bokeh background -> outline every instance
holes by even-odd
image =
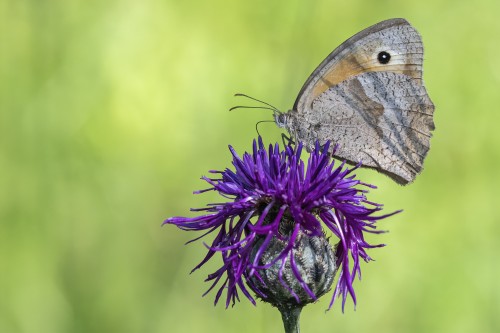
[[[217,198],[212,192],[194,197],[192,191],[207,187],[199,178],[210,170],[229,167],[228,143],[242,153],[251,147],[256,121],[272,119],[266,110],[240,110],[229,113],[229,107],[246,102],[232,95],[241,91],[288,110],[308,75],[332,49],[359,30],[387,18],[405,17],[421,32],[425,46],[424,80],[436,107],[436,129],[423,174],[411,186],[401,187],[373,171],[359,171],[358,176],[379,186],[368,198],[386,205],[387,212],[403,208],[404,212],[380,223],[389,233],[369,239],[389,245],[370,253],[377,261],[362,265],[363,279],[355,284],[359,302],[355,312],[350,301],[342,315],[339,302],[326,314],[329,296],[302,311],[302,332],[500,332],[500,217],[499,211],[500,112],[500,19],[500,2],[493,0],[461,1],[284,1],[65,0],[53,1],[0,0],[0,332],[281,332],[282,325],[278,311],[260,302],[256,308],[246,300],[227,310],[213,304],[214,293],[201,297],[208,286],[202,280],[219,265],[217,261],[189,276],[190,269],[201,260],[206,250],[200,242],[184,246],[194,235],[160,223],[171,215],[189,215],[189,207],[200,207]],[[279,141],[281,132],[272,123],[259,126],[266,142]]]

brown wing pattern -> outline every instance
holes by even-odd
[[[429,149],[431,133],[434,129],[433,116],[434,106],[423,85],[422,76],[423,48],[421,38],[417,31],[404,19],[393,19],[381,22],[362,31],[344,42],[327,57],[310,76],[299,93],[292,110],[285,115],[285,121],[277,124],[286,128],[296,140],[304,142],[310,150],[317,139],[322,143],[329,140],[339,144],[340,148],[335,155],[340,158],[374,168],[389,176],[401,184],[408,184],[421,172],[424,159]]]

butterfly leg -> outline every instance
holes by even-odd
[[[292,144],[295,145],[295,142],[289,137],[284,133],[281,134],[282,140],[284,147],[292,145]]]

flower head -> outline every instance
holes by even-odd
[[[267,150],[260,138],[253,141],[253,154],[245,153],[241,159],[230,145],[234,170],[212,171],[218,178],[201,178],[211,185],[208,189],[196,192],[215,191],[231,201],[208,205],[204,208],[191,210],[204,213],[196,217],[171,217],[163,223],[173,224],[184,230],[207,231],[200,238],[210,233],[216,234],[206,256],[193,270],[198,269],[217,253],[221,255],[223,264],[218,270],[208,276],[207,281],[213,282],[207,293],[220,283],[215,299],[216,304],[226,288],[226,307],[239,299],[239,290],[255,305],[254,299],[247,288],[252,290],[261,298],[265,300],[272,296],[270,291],[268,270],[274,270],[276,279],[298,304],[315,300],[329,289],[336,270],[340,270],[330,307],[337,296],[342,296],[344,306],[348,294],[357,303],[353,285],[356,275],[361,276],[360,259],[371,261],[365,249],[384,246],[384,244],[370,245],[364,240],[364,232],[381,233],[375,226],[376,221],[396,213],[380,216],[373,216],[382,206],[366,200],[364,188],[376,188],[355,179],[353,172],[359,165],[349,168],[343,163],[337,166],[328,153],[329,143],[321,147],[318,143],[309,155],[307,166],[301,158],[303,147],[301,143],[294,147],[290,145],[280,150],[278,143]],[[334,264],[324,266],[322,273],[331,276],[318,287],[305,275],[308,268],[303,264],[306,260],[297,256],[307,251],[302,246],[310,246],[319,253],[318,260]],[[334,253],[322,245],[324,241],[324,226],[339,239],[333,257],[321,253]],[[294,287],[290,277],[294,278],[301,292]]]

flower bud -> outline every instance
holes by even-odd
[[[261,299],[281,309],[288,308],[302,307],[307,304],[315,301],[330,290],[337,270],[335,254],[325,235],[311,236],[299,231],[292,250],[282,260],[278,260],[268,268],[256,270],[251,279],[255,291]],[[259,266],[264,266],[273,262],[287,248],[287,241],[274,236],[259,260]],[[254,245],[251,258],[254,259],[265,239],[261,237]],[[293,261],[289,255],[293,255]]]

